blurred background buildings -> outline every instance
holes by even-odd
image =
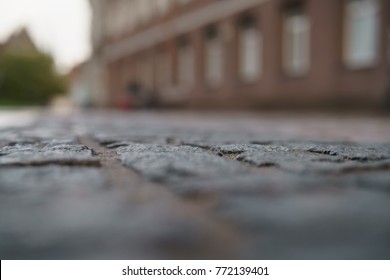
[[[4,53],[9,51],[24,52],[36,52],[39,50],[38,49],[33,41],[30,36],[28,32],[24,27],[23,29],[19,30],[10,36],[6,42],[0,43],[0,53]]]
[[[92,103],[98,106],[143,106],[137,99],[141,95],[152,97],[162,106],[247,108],[252,107],[332,106],[341,107],[349,106],[383,107],[389,97],[390,58],[390,3],[386,0],[201,0],[90,0],[93,13],[92,34],[93,56],[85,66],[89,74]]]

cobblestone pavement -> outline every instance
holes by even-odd
[[[237,114],[151,113],[129,113],[74,114],[66,117],[44,114],[27,124],[3,126],[0,130],[0,259],[251,259],[390,259],[390,118],[277,114],[259,115]]]

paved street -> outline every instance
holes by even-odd
[[[49,113],[31,113],[15,114],[3,121],[10,112],[0,114],[3,120],[0,124],[0,259],[283,259],[390,259],[390,118],[376,116],[275,113],[209,113],[149,112],[127,113],[110,112],[102,113],[75,113],[61,116]]]

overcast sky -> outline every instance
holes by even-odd
[[[82,61],[88,57],[90,53],[89,36],[90,12],[87,0],[0,0],[0,42],[6,40],[10,34],[24,26],[27,27],[33,39],[38,46],[52,54],[56,60],[57,64],[62,70],[66,69]]]

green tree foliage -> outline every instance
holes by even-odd
[[[7,52],[0,55],[0,105],[46,105],[54,96],[62,94],[66,92],[66,83],[64,78],[55,71],[53,59],[48,55],[36,52],[26,53]]]

